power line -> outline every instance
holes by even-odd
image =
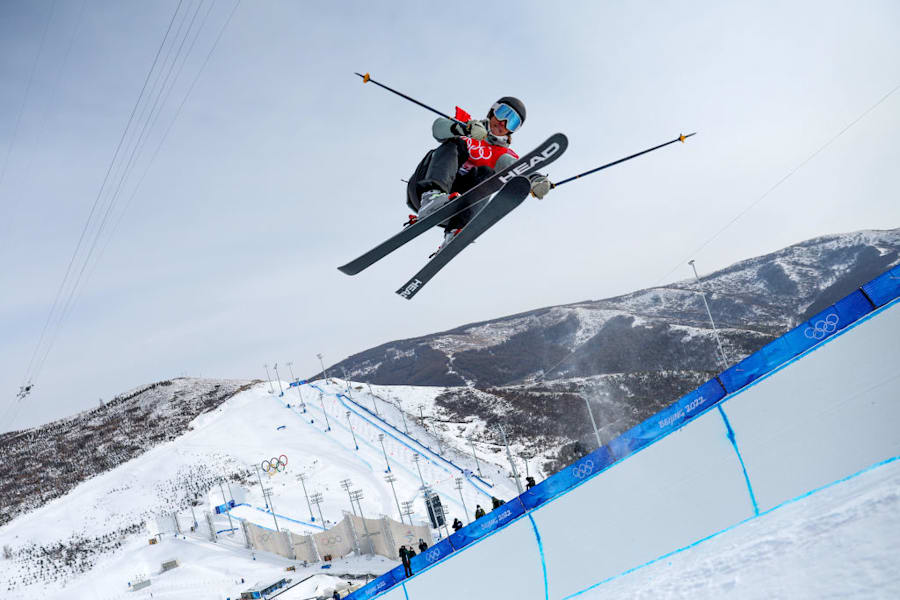
[[[88,216],[55,297],[49,314],[43,328],[23,380],[23,386],[31,377],[34,364],[48,329],[55,313],[64,289],[90,226],[111,173],[142,98],[147,88],[148,83],[164,46],[169,37],[173,23],[182,4],[183,0],[179,0],[170,22],[141,90],[115,151],[103,181]]]
[[[140,179],[133,190],[124,207],[119,213],[118,219],[106,237],[106,241],[97,255],[86,279],[82,276],[99,238],[99,232],[96,237],[90,253],[82,266],[82,270],[59,318],[60,327],[63,320],[68,316],[78,297],[75,288],[79,287],[79,291],[85,288],[82,284],[88,280],[95,270],[123,218],[125,213],[133,200],[160,151],[199,79],[240,4],[239,0],[235,4],[219,31],[217,36],[205,59],[184,96],[145,169]],[[211,3],[208,9],[195,33],[191,44],[177,72],[172,84],[166,92],[166,97],[163,102],[164,105],[175,84],[197,40],[200,31],[208,19],[209,15],[215,5]],[[35,378],[39,374],[61,328],[57,328],[54,335],[54,339],[48,345],[35,371]],[[161,113],[162,107],[153,117],[153,126]],[[109,214],[109,209],[104,218],[104,224]],[[189,35],[190,28],[185,35],[185,39]],[[123,176],[127,177],[130,172],[130,171]],[[201,0],[198,10],[202,4]],[[117,190],[117,195],[121,186]]]
[[[659,280],[653,287],[660,287],[660,283],[667,279],[687,262],[691,258],[707,246],[748,212],[763,200],[795,173],[811,161],[847,131],[868,115],[900,89],[900,83],[843,128],[780,179],[765,192],[726,224]],[[587,345],[583,344],[572,349],[561,359],[549,368],[544,370],[542,375],[536,378],[535,382],[543,380],[546,374],[550,373],[567,361]]]
[[[40,59],[44,51],[47,35],[52,18],[56,5],[56,0],[54,0],[47,15],[47,18],[38,51],[33,61],[29,77],[16,119],[12,137],[6,153],[2,168],[0,168],[0,189],[2,189],[9,162],[10,156],[17,140],[23,113],[32,89],[34,79]],[[11,221],[16,201],[13,199],[11,208],[9,213],[10,217],[2,220],[7,223],[2,235],[0,235],[0,240],[7,240],[12,227]]]
[[[789,178],[812,160],[846,132],[864,118],[896,92],[900,87],[900,83],[842,129],[786,174],[767,190],[715,233],[676,265],[658,281],[657,285],[668,278],[688,261],[691,257],[695,256],[725,231],[784,183]]]

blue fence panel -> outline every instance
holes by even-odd
[[[587,455],[523,493],[520,497],[525,509],[531,510],[575,486],[592,475],[599,472],[614,462],[614,458],[605,446]]]
[[[749,356],[720,375],[722,381],[729,393],[737,391],[827,338],[833,335],[872,310],[872,306],[863,293],[857,290]]]
[[[413,570],[424,568],[504,526],[522,514],[565,492],[618,459],[623,458],[680,426],[716,403],[726,395],[742,388],[851,324],[873,310],[872,304],[879,308],[900,296],[900,265],[873,280],[727,370],[681,398],[670,406],[621,435],[605,447],[589,454],[521,495],[467,526],[413,559]],[[351,600],[372,598],[404,579],[404,571],[401,565],[347,597]]]
[[[428,548],[425,551],[414,556],[411,561],[411,566],[414,573],[416,573],[423,569],[448,556],[455,550],[450,542],[449,538],[446,538]]]
[[[355,600],[370,599],[394,586],[405,578],[405,571],[402,565],[380,576],[375,580],[348,595],[345,600]]]
[[[863,290],[878,308],[897,298],[900,297],[900,264],[870,282],[862,286]]]
[[[469,544],[502,527],[524,513],[525,509],[519,498],[515,498],[451,535],[449,540],[453,548],[458,550]]]
[[[612,454],[616,460],[622,459],[657,439],[666,433],[677,428],[697,414],[713,405],[724,397],[725,393],[722,387],[716,379],[711,379],[693,391],[685,395],[665,409],[619,436],[609,444]]]

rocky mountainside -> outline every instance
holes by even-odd
[[[236,394],[257,382],[179,378],[155,383],[118,396],[104,405],[39,427],[0,435],[0,462],[4,467],[0,472],[0,527],[16,516],[29,511],[65,494],[79,484],[182,434],[197,415],[214,409]],[[207,487],[198,482],[195,491],[204,491]]]
[[[349,379],[385,385],[424,385],[448,387],[439,400],[447,423],[476,418],[489,425],[504,420],[516,440],[538,456],[548,456],[547,450],[555,447],[558,459],[545,466],[552,472],[595,443],[583,403],[590,402],[603,435],[613,436],[645,419],[723,368],[697,281],[686,280],[617,297],[544,308],[421,337],[390,342],[354,355],[328,368],[331,374],[344,374]],[[703,277],[702,285],[731,365],[900,261],[900,229],[822,236],[762,256],[746,260]]]

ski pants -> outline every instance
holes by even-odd
[[[476,167],[465,172],[459,172],[461,168],[469,158],[467,144],[459,137],[448,139],[436,148],[428,152],[419,164],[410,179],[407,188],[407,205],[418,213],[422,193],[431,190],[440,190],[446,193],[464,193],[494,174],[494,170],[485,166]],[[449,229],[462,228],[474,216],[475,210],[467,207],[446,222],[445,227]]]

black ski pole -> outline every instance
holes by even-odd
[[[582,177],[621,163],[679,141],[683,143],[686,139],[696,134],[696,132],[685,135],[683,134],[672,140],[642,151],[620,159],[598,167],[574,176],[568,178],[556,183],[551,183],[551,188],[554,188]]]
[[[391,92],[428,110],[437,114],[442,117],[449,119],[464,126],[466,124],[429,106],[415,99],[376,81],[370,77],[369,73],[364,74],[354,73],[362,78],[364,83],[372,82],[378,86]]]

